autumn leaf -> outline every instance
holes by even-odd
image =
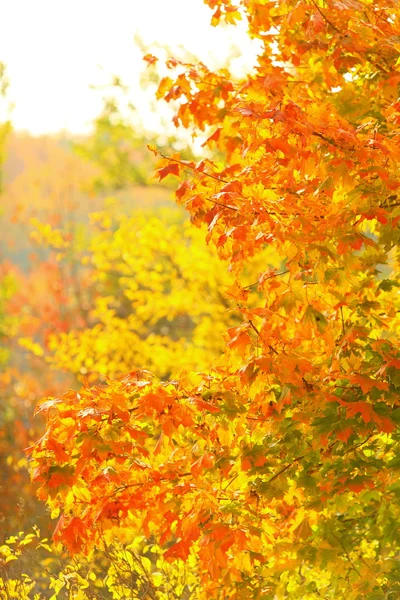
[[[350,380],[361,387],[363,393],[366,394],[370,392],[373,387],[374,387],[380,390],[388,390],[389,388],[388,383],[386,382],[375,380],[368,377],[358,374],[354,374]]]
[[[351,435],[352,435],[353,431],[350,427],[347,427],[336,432],[336,437],[341,441],[345,443],[347,443],[348,440]]]
[[[175,163],[172,163],[156,171],[156,173],[158,176],[160,181],[169,175],[174,175],[179,177],[180,172],[179,165]]]
[[[356,401],[358,402],[346,403],[342,403],[345,405],[346,409],[347,418],[360,414],[364,422],[367,423],[373,421],[373,405],[365,401]]]
[[[151,54],[145,54],[147,55],[143,56],[143,60],[147,62],[149,66],[155,64],[158,60],[158,58]]]
[[[179,540],[171,546],[164,554],[164,558],[168,561],[179,558],[185,561],[189,557],[190,546],[188,542],[183,540]]]

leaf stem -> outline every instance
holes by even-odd
[[[161,153],[160,154],[161,157],[172,162],[174,162],[190,169],[198,173],[200,173],[205,175],[209,177],[222,183],[228,184],[230,182],[229,181],[209,173],[205,171],[201,171],[197,169],[194,165],[186,161],[182,161],[178,159],[166,156]]]
[[[311,0],[315,7],[323,18],[336,32],[341,33],[341,31],[328,19],[324,13],[320,8],[317,3],[313,0]]]

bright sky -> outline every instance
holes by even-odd
[[[15,129],[24,129],[36,134],[57,132],[64,129],[77,134],[88,131],[91,122],[101,111],[101,92],[89,87],[109,83],[113,75],[117,75],[129,86],[133,103],[138,106],[145,125],[151,127],[154,122],[148,110],[145,94],[139,88],[139,76],[144,67],[141,52],[132,40],[138,33],[147,46],[156,43],[172,47],[181,45],[210,65],[222,64],[234,44],[242,50],[236,62],[239,68],[247,62],[251,64],[257,48],[248,40],[243,27],[213,28],[209,25],[211,11],[199,0],[6,0],[2,7],[0,25],[0,60],[6,64],[10,86],[8,96],[15,106],[11,116]]]

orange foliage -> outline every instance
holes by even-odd
[[[399,462],[399,283],[399,129],[398,104],[400,16],[398,2],[320,1],[206,0],[213,11],[212,24],[247,19],[249,34],[263,45],[253,71],[238,82],[227,70],[212,72],[204,65],[167,61],[171,76],[161,81],[158,96],[178,103],[174,123],[193,130],[224,158],[196,161],[162,155],[158,169],[160,179],[171,173],[182,178],[176,199],[189,211],[193,224],[207,224],[207,239],[215,245],[236,280],[227,293],[237,304],[243,322],[227,331],[225,351],[209,374],[185,375],[171,382],[152,384],[149,374],[136,371],[120,380],[110,380],[107,386],[82,389],[42,406],[48,415],[46,434],[30,449],[40,496],[61,516],[55,535],[74,553],[110,543],[126,530],[158,540],[167,562],[191,561],[200,583],[198,598],[263,598],[338,597],[373,598],[390,594],[400,579],[398,567],[400,498],[396,472]],[[281,259],[280,269],[266,269],[254,284],[243,284],[243,270],[264,248],[271,248]]]

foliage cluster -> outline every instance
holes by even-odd
[[[81,391],[43,399],[36,411],[47,416],[46,433],[28,449],[38,494],[58,520],[54,536],[81,565],[115,557],[108,566],[108,591],[113,597],[184,598],[240,599],[397,598],[400,593],[399,532],[400,385],[399,316],[399,151],[400,11],[397,1],[320,0],[204,0],[213,11],[212,25],[247,20],[249,35],[263,46],[253,71],[238,82],[226,69],[214,73],[203,64],[168,60],[169,76],[161,79],[157,96],[175,105],[174,123],[205,139],[210,155],[198,161],[151,147],[160,160],[156,171],[161,182],[167,175],[180,178],[175,198],[190,214],[192,224],[207,228],[206,239],[229,268],[227,275],[213,253],[195,249],[196,274],[190,264],[186,243],[170,252],[171,240],[158,223],[146,219],[139,228],[127,218],[112,222],[102,215],[92,259],[102,286],[114,290],[94,307],[92,317],[100,322],[57,339],[54,360],[83,366],[71,347],[96,347],[96,334],[112,332],[118,342],[108,341],[117,362],[105,384],[86,383]],[[170,340],[157,351],[172,356],[182,310],[190,321],[190,358],[202,362],[196,351],[203,346],[206,354],[215,348],[209,333],[226,327],[225,346],[218,358],[200,372],[177,370],[164,357],[161,365],[150,340],[149,357],[141,346],[171,320]],[[116,344],[126,344],[118,321],[129,322],[126,305],[137,328],[140,353],[126,376],[114,376],[123,363]],[[104,370],[96,350],[85,369]],[[148,54],[144,59],[155,69],[158,59]],[[134,577],[129,584],[117,575],[117,571]],[[77,576],[80,598],[91,597],[80,584]],[[135,265],[140,265],[134,283],[129,276]],[[153,253],[166,240],[161,259]],[[210,316],[203,315],[211,297]],[[120,297],[114,294],[116,276]],[[138,231],[146,231],[142,245]]]

